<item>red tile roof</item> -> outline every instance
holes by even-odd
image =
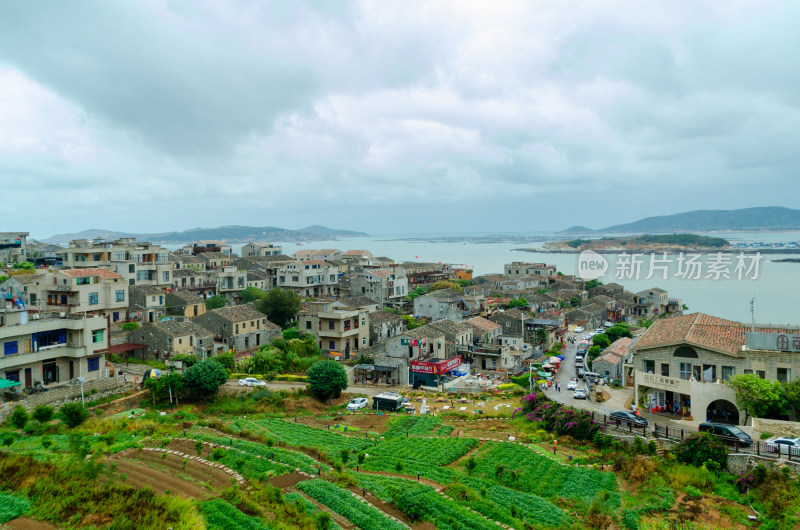
[[[640,349],[685,343],[737,356],[745,342],[745,334],[746,328],[744,324],[700,313],[658,319],[642,336],[634,347]]]
[[[107,269],[93,268],[88,268],[86,269],[70,269],[59,271],[63,274],[69,277],[75,278],[98,277],[102,279],[122,279],[123,277],[115,272]]]

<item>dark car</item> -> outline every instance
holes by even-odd
[[[715,435],[721,437],[726,444],[734,446],[737,445],[746,447],[752,445],[752,438],[738,427],[734,425],[715,423],[710,422],[700,423],[698,430],[701,432],[707,432]]]
[[[610,414],[609,418],[610,422],[620,425],[630,425],[636,427],[646,427],[648,424],[647,420],[629,411],[615,411]]]

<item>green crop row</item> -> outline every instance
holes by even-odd
[[[338,487],[331,483],[320,479],[315,479],[308,481],[304,481],[297,484],[297,488],[324,505],[328,506],[330,509],[346,518],[362,530],[402,530],[406,527],[386,516],[379,510],[371,505],[362,502],[356,498],[348,491]]]
[[[322,511],[302,495],[296,492],[290,492],[283,495],[286,502],[292,502],[302,506],[305,512],[313,516]],[[329,530],[341,530],[341,526],[334,522],[330,523]]]
[[[442,431],[442,424],[440,418],[431,416],[402,416],[396,418],[392,423],[390,429],[383,434],[386,438],[404,436],[408,435],[411,436],[447,436],[452,429],[452,427],[448,430]],[[437,427],[440,428],[434,432]]]
[[[387,459],[394,463],[398,460],[402,462],[413,460],[432,466],[439,466],[448,464],[456,460],[478,445],[478,441],[471,438],[403,438],[394,438],[383,441],[369,451],[370,458],[381,459]]]
[[[371,439],[348,436],[327,430],[310,427],[279,419],[268,418],[261,420],[238,420],[231,425],[233,429],[244,430],[270,437],[277,441],[281,441],[290,446],[305,448],[314,448],[325,452],[329,459],[340,462],[340,454],[342,450],[357,452],[369,448],[376,443]]]
[[[607,491],[611,493],[610,503],[617,507],[621,504],[616,477],[613,473],[582,467],[565,465],[538,454],[523,446],[507,443],[489,443],[487,449],[476,457],[477,464],[472,475],[478,478],[490,480],[509,487],[546,498],[563,497],[590,502],[599,491]]]
[[[247,455],[234,450],[227,450],[218,448],[213,451],[210,459],[218,462],[232,469],[247,479],[253,479],[266,480],[271,477],[291,473],[295,469],[286,465],[261,458],[253,458]]]
[[[201,511],[207,522],[209,530],[259,530],[271,528],[266,522],[260,519],[245,514],[232,505],[221,499],[216,499],[200,503]]]
[[[239,439],[233,439],[233,448],[246,453],[263,457],[275,462],[299,469],[309,473],[316,473],[320,464],[312,458],[304,454],[275,446],[269,447],[263,444]],[[192,437],[196,439],[229,446],[231,438],[199,432],[197,433],[192,433]],[[330,468],[322,463],[324,471]]]
[[[0,494],[0,525],[18,517],[26,512],[30,508],[31,502],[25,499],[12,495],[4,494]]]

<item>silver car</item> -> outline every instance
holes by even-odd
[[[574,391],[573,396],[574,399],[586,399],[587,397],[586,391],[583,389],[578,388]]]
[[[766,447],[768,452],[794,457],[800,457],[800,438],[782,437],[781,437],[766,441]]]

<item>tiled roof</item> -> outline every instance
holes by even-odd
[[[492,316],[497,317],[501,317],[507,319],[519,320],[532,318],[529,313],[523,312],[518,309],[511,309],[496,313]]]
[[[129,287],[129,291],[133,293],[138,293],[146,296],[149,295],[159,295],[164,294],[164,290],[155,286],[151,285],[137,285]]]
[[[342,251],[335,249],[304,249],[295,252],[291,255],[294,257],[300,257],[311,256],[319,254],[331,254]]]
[[[220,252],[203,252],[199,254],[203,260],[208,261],[215,259],[223,259],[221,260],[231,259],[231,256],[228,256]]]
[[[212,332],[191,321],[164,321],[151,324],[151,325],[164,332],[164,333],[173,337],[192,335],[205,337],[213,334]]]
[[[320,260],[308,260],[301,262],[305,265],[313,264],[317,265],[326,266],[329,264],[327,262]]]
[[[212,310],[212,312],[216,313],[222,317],[232,322],[239,322],[243,321],[261,319],[265,318],[264,314],[256,310],[253,306],[246,304],[243,305],[229,306]]]
[[[465,322],[469,325],[472,326],[476,334],[480,334],[489,333],[502,328],[499,324],[493,322],[485,318],[477,316],[469,319]]]
[[[347,298],[343,298],[338,301],[343,305],[353,308],[357,308],[369,306],[373,305],[377,305],[377,302],[368,297],[364,296],[357,296],[355,297]]]
[[[186,302],[191,304],[195,304],[204,303],[204,300],[202,298],[191,292],[178,290],[168,291],[167,294],[168,297],[173,296],[178,298]]]
[[[266,320],[266,329],[271,330],[281,330],[280,326],[268,320]]]
[[[33,273],[35,274],[18,274],[11,277],[18,281],[20,284],[27,285],[33,284],[36,281],[43,278],[44,276],[43,274],[39,274]]]
[[[425,295],[440,301],[451,301],[455,298],[461,296],[461,295],[452,289],[448,288],[432,291]]]
[[[88,268],[86,269],[70,269],[59,271],[63,274],[69,277],[75,278],[98,277],[102,279],[122,279],[123,277],[115,272],[107,269],[93,268]]]
[[[430,338],[434,338],[439,337],[444,335],[443,331],[433,328],[429,325],[425,325],[414,329],[406,331],[404,335],[408,336],[413,339],[419,339],[427,337]]]
[[[348,250],[342,255],[349,256],[361,256],[365,255],[370,252],[366,250]]]
[[[177,269],[171,271],[173,278],[190,277],[195,276],[202,276],[203,274],[202,272],[196,271],[192,269]]]
[[[374,311],[369,314],[370,318],[370,322],[394,322],[403,320],[400,316],[385,310],[377,310],[379,311]]]
[[[257,270],[247,270],[246,272],[248,281],[253,281],[266,280],[267,276],[264,272]]]
[[[622,337],[613,342],[612,344],[603,351],[603,354],[611,354],[623,357],[627,355],[629,347],[633,341],[633,339],[626,337]]]
[[[640,349],[685,343],[733,355],[739,354],[745,342],[745,335],[746,327],[741,323],[720,318],[700,313],[659,319],[643,334],[636,345],[636,350]]]
[[[371,274],[375,276],[380,278],[387,279],[391,278],[392,274],[394,274],[390,271],[381,269],[377,269],[375,270],[371,270],[367,272],[367,274]]]

